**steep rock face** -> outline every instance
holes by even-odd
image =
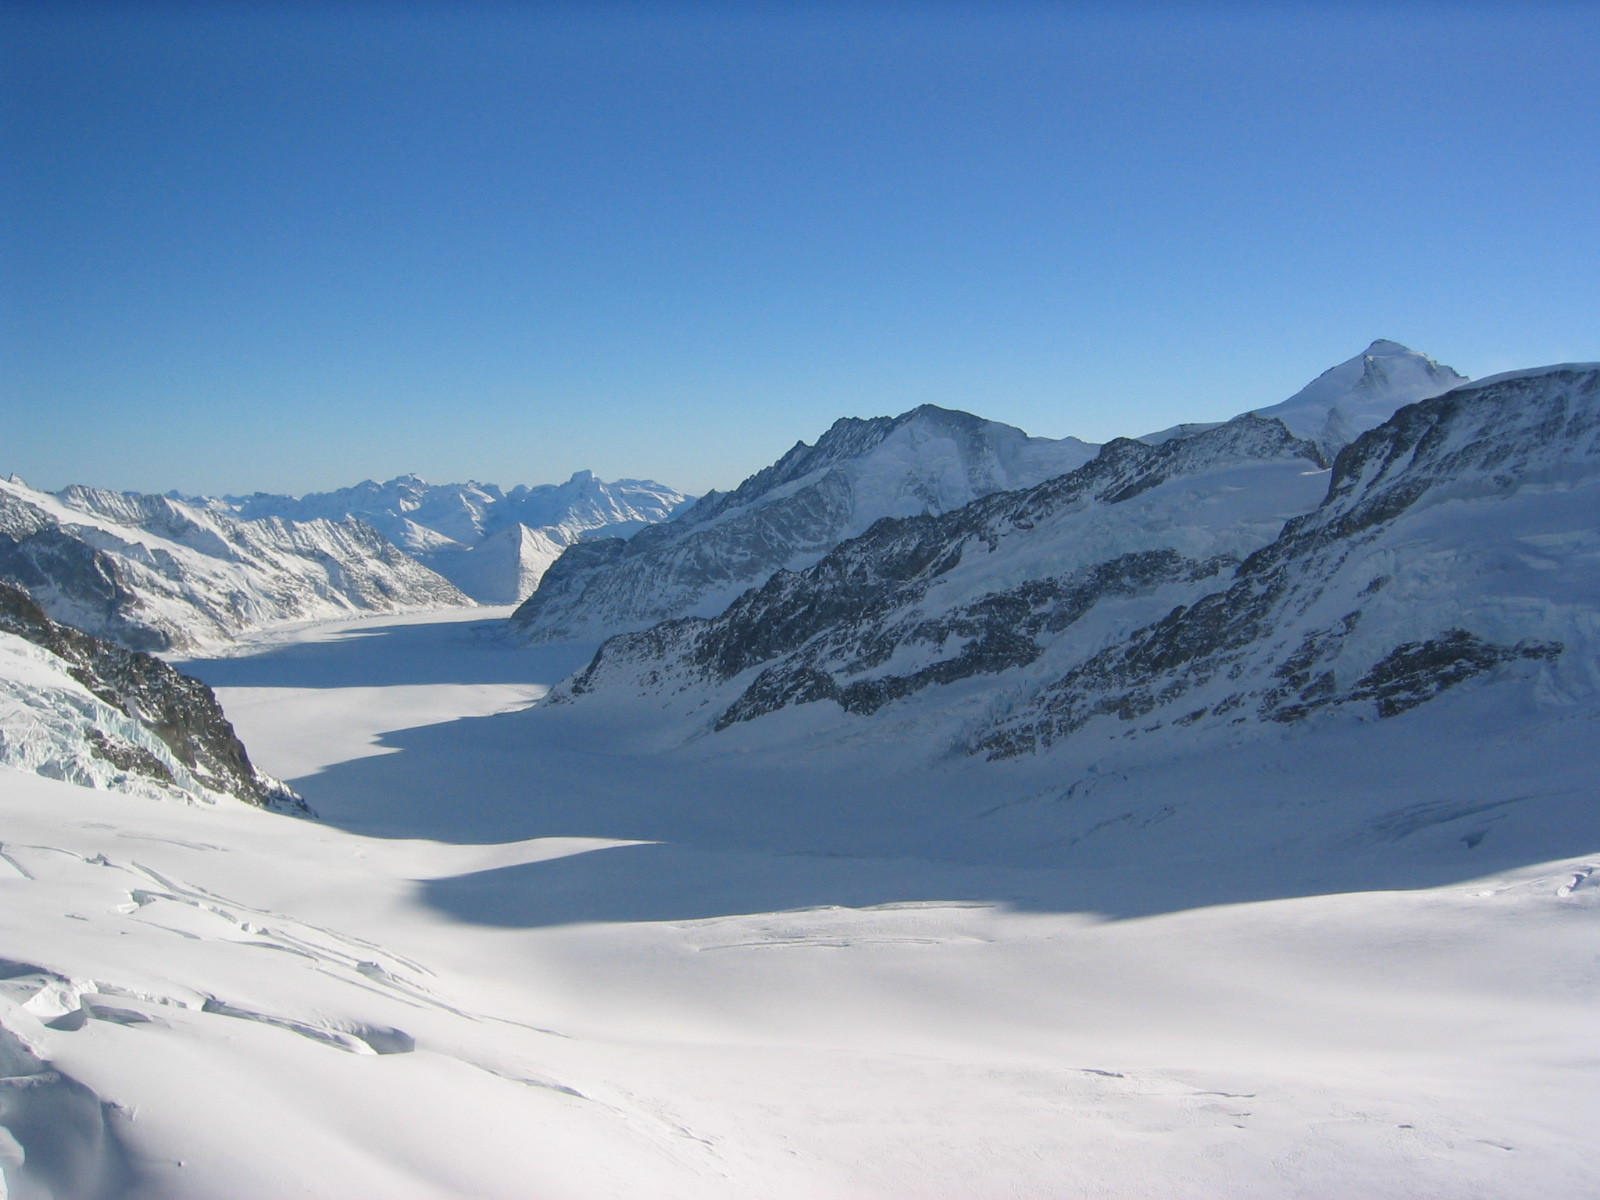
[[[861,715],[927,688],[1057,659],[1087,617],[1095,639],[1146,620],[1151,604],[1201,594],[1204,584],[1270,540],[1288,516],[1308,508],[1324,490],[1318,451],[1274,421],[1246,416],[1196,436],[1155,446],[1120,438],[1079,469],[1019,492],[996,493],[944,515],[882,520],[802,572],[781,571],[712,620],[687,619],[612,638],[555,699],[603,689],[675,693],[735,684],[714,724],[718,729],[793,704],[827,699]]]
[[[671,487],[646,480],[601,481],[590,471],[578,471],[564,483],[501,489],[498,485],[477,483],[432,485],[414,475],[298,497],[264,493],[204,502],[250,520],[277,518],[297,521],[358,519],[366,522],[480,603],[513,604],[528,596],[565,547],[586,538],[623,537],[671,517],[691,500]]]
[[[131,651],[50,619],[24,590],[0,581],[0,725],[0,762],[75,782],[121,790],[180,794],[203,800],[220,793],[261,807],[306,814],[305,802],[285,786],[256,770],[209,687],[148,654]]]
[[[1600,545],[1592,519],[1600,507],[1600,367],[1570,365],[1494,378],[1406,408],[1340,452],[1322,505],[1288,524],[1279,538],[1243,563],[1230,586],[1181,607],[1025,696],[1009,698],[964,739],[967,750],[997,758],[1033,751],[1098,725],[1106,736],[1146,735],[1169,724],[1198,728],[1301,721],[1322,709],[1341,707],[1380,717],[1393,716],[1475,676],[1520,663],[1546,701],[1600,689]]]
[[[1441,394],[1470,381],[1454,370],[1396,342],[1380,339],[1352,358],[1323,373],[1295,395],[1278,404],[1255,410],[1256,415],[1281,420],[1295,436],[1314,442],[1330,461],[1337,452],[1361,433],[1382,423],[1401,407]],[[1155,444],[1173,437],[1188,436],[1213,426],[1191,422],[1140,439]]]
[[[0,481],[0,576],[26,588],[52,617],[139,650],[168,650],[226,643],[241,632],[273,622],[470,604],[457,589],[361,522],[246,520],[170,498],[72,487],[56,495],[37,491],[14,479]]]
[[[539,589],[513,616],[513,628],[531,642],[594,637],[612,631],[642,628],[664,619],[719,611],[739,593],[770,578],[776,571],[802,568],[883,517],[944,513],[996,491],[1027,486],[1074,469],[1092,456],[1095,448],[1074,439],[1032,439],[1017,429],[959,412],[924,406],[895,418],[845,419],[834,424],[813,446],[803,442],[730,493],[710,493],[672,522],[647,528],[627,541],[596,541],[573,547],[548,572]]]
[[[1119,439],[1080,470],[1026,491],[990,496],[944,516],[883,521],[802,572],[781,572],[712,619],[682,619],[608,640],[589,667],[551,695],[555,703],[645,695],[688,718],[687,732],[721,729],[796,705],[823,702],[863,719],[898,704],[920,704],[920,725],[960,752],[997,759],[1042,751],[1068,739],[1231,736],[1289,725],[1336,708],[1358,718],[1390,718],[1480,675],[1526,678],[1539,704],[1600,692],[1600,416],[1600,368],[1579,364],[1497,377],[1406,408],[1341,451],[1331,470],[1317,471],[1321,448],[1255,415],[1155,446]]]

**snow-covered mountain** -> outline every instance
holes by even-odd
[[[33,489],[14,477],[0,482],[0,577],[25,587],[51,617],[134,649],[172,650],[225,643],[243,632],[277,622],[468,604],[472,602],[451,584],[401,551],[371,527],[357,520],[244,520],[222,511],[166,497],[71,487],[54,494]]]
[[[1399,407],[1441,394],[1470,380],[1456,371],[1394,341],[1379,339],[1370,344],[1362,353],[1326,371],[1289,399],[1265,408],[1253,410],[1259,416],[1278,418],[1294,435],[1314,442],[1329,460],[1358,435],[1388,419]],[[1214,427],[1214,423],[1185,423],[1141,438],[1154,445],[1171,438],[1190,435]]]
[[[1018,493],[990,496],[946,515],[884,521],[801,572],[781,572],[713,619],[684,619],[614,638],[554,698],[649,695],[692,719],[691,728],[721,729],[796,705],[824,702],[858,718],[930,691],[950,711],[930,723],[951,749],[994,758],[1034,752],[1067,739],[1230,736],[1296,722],[1330,710],[1384,718],[1478,675],[1524,678],[1547,700],[1600,690],[1600,547],[1592,523],[1600,504],[1600,367],[1567,365],[1488,379],[1405,408],[1340,452],[1330,472],[1317,470],[1322,450],[1277,419],[1251,415],[1155,446],[1119,439],[1074,473]]]
[[[131,651],[50,620],[24,590],[0,581],[0,765],[86,786],[157,798],[179,798],[208,804],[225,795],[256,806],[304,814],[304,801],[284,785],[256,770],[209,687],[150,655]]]
[[[624,479],[606,483],[587,470],[574,473],[565,483],[501,489],[498,485],[474,483],[433,485],[411,474],[380,483],[369,480],[348,488],[297,497],[264,493],[201,502],[250,520],[273,518],[296,521],[360,519],[482,604],[515,604],[534,591],[547,568],[569,544],[596,537],[625,537],[645,527],[668,519],[691,500],[681,492],[653,481]]]
[[[714,619],[681,619],[612,640],[557,704],[528,703],[572,666],[572,645],[510,652],[465,610],[286,632],[271,652],[191,664],[214,683],[262,766],[303,788],[323,820],[293,820],[240,803],[169,804],[0,765],[0,1174],[9,1195],[164,1200],[369,1196],[819,1200],[862,1196],[1528,1197],[1592,1192],[1600,858],[1593,852],[1600,758],[1600,365],[1499,376],[1405,408],[1325,463],[1322,447],[1257,414],[1156,445],[1120,439],[1068,474],[947,511],[882,520],[800,571],[780,571]],[[52,694],[29,717],[131,762],[171,744],[84,705],[69,659],[0,637],[0,676]]]
[[[567,550],[513,617],[513,626],[526,641],[584,639],[619,630],[637,629],[671,617],[718,612],[743,590],[760,584],[778,570],[806,566],[843,540],[861,533],[882,517],[947,512],[985,494],[1027,486],[1078,467],[1092,456],[1095,448],[1076,439],[1032,438],[1016,428],[926,404],[895,418],[840,419],[812,445],[800,442],[774,464],[752,476],[730,493],[709,493],[673,521],[642,530],[630,540],[588,541]]]

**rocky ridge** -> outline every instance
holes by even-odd
[[[1334,710],[1380,718],[1396,715],[1478,675],[1527,676],[1542,699],[1598,690],[1600,552],[1591,526],[1600,466],[1597,368],[1580,364],[1493,378],[1405,408],[1343,449],[1326,473],[1323,447],[1273,419],[1252,416],[1154,445],[1119,439],[1074,473],[1021,492],[993,495],[945,515],[882,522],[801,572],[781,572],[711,620],[678,620],[607,641],[590,666],[551,697],[656,695],[713,731],[800,704],[826,701],[858,717],[900,702],[955,705],[945,737],[961,753],[1000,758],[1042,751],[1069,738],[1147,736],[1162,728],[1204,737],[1207,730],[1270,729]]]
[[[557,693],[556,700],[601,688],[691,690],[738,680],[743,689],[714,722],[718,728],[796,703],[829,698],[854,713],[866,713],[923,688],[1031,664],[1092,610],[1116,608],[1134,621],[1151,595],[1187,594],[1269,540],[1287,517],[1320,495],[1320,452],[1276,422],[1247,415],[1199,435],[1154,446],[1126,438],[1113,441],[1079,469],[1024,490],[992,494],[947,515],[884,519],[801,572],[781,571],[714,619],[683,619],[608,640],[591,665]]]
[[[1031,438],[1016,428],[927,404],[897,417],[839,420],[812,445],[802,442],[729,493],[709,493],[671,522],[646,528],[628,540],[589,541],[567,549],[512,619],[515,634],[529,642],[589,638],[620,630],[644,628],[661,620],[720,611],[739,593],[768,579],[775,571],[805,567],[847,538],[862,533],[881,517],[944,513],[992,492],[1031,485],[1076,467],[1092,456],[1095,448],[1074,439]]]
[[[305,815],[309,812],[303,800],[285,785],[255,769],[210,688],[147,653],[131,651],[50,619],[24,590],[0,581],[0,763],[91,786],[208,801],[222,794],[259,807]]]
[[[1000,758],[1045,748],[1101,719],[1148,733],[1167,725],[1204,726],[1301,722],[1321,710],[1343,707],[1382,718],[1397,715],[1469,679],[1516,663],[1531,668],[1545,698],[1597,690],[1600,560],[1591,520],[1600,487],[1600,367],[1582,363],[1494,377],[1403,409],[1339,453],[1321,506],[1288,523],[1280,537],[1241,564],[1229,587],[1181,607],[1030,694],[1013,712],[995,716],[965,739],[968,751]]]

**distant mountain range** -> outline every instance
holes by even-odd
[[[38,491],[14,477],[0,481],[0,577],[26,589],[51,618],[139,651],[189,650],[225,644],[244,632],[278,622],[470,604],[470,600],[442,577],[405,554],[370,526],[356,520],[247,520],[218,509],[163,496],[120,493],[74,486],[54,494]]]
[[[1241,724],[1258,731],[1339,710],[1379,717],[1396,715],[1478,675],[1528,678],[1549,694],[1593,689],[1599,588],[1592,523],[1600,480],[1600,368],[1579,365],[1499,377],[1405,408],[1349,445],[1325,471],[1317,443],[1295,437],[1280,420],[1251,415],[1155,446],[1117,440],[1081,469],[1021,492],[994,495],[947,514],[884,521],[801,572],[781,572],[712,619],[683,619],[614,638],[553,699],[651,695],[699,728],[722,729],[800,705],[823,703],[855,718],[914,712],[953,749],[994,759],[1041,751],[1064,739],[1234,735]]]
[[[679,491],[652,481],[624,479],[606,483],[587,470],[576,472],[564,483],[502,489],[497,485],[476,483],[432,485],[412,474],[380,483],[369,480],[348,488],[299,496],[262,493],[197,502],[249,520],[268,518],[295,521],[360,519],[481,604],[515,604],[534,592],[547,569],[569,545],[594,538],[624,537],[671,517],[692,499]]]
[[[1547,367],[1474,383],[1397,343],[1379,340],[1281,404],[1103,445],[1040,438],[964,413],[925,406],[893,418],[844,419],[731,490],[690,501],[658,484],[575,475],[564,484],[505,491],[485,484],[429,485],[413,476],[300,498],[264,494],[198,502],[70,488],[51,496],[13,480],[0,484],[0,574],[29,589],[50,617],[138,648],[175,649],[211,644],[270,621],[470,603],[465,594],[410,555],[447,567],[484,597],[512,594],[548,568],[509,626],[530,642],[609,637],[588,667],[551,693],[551,704],[646,698],[692,738],[817,703],[848,721],[909,719],[951,752],[995,759],[1042,752],[1069,739],[1230,736],[1339,712],[1391,716],[1477,676],[1529,678],[1550,695],[1593,687],[1592,513],[1599,444],[1594,366]]]
[[[803,570],[839,543],[866,532],[879,518],[941,515],[992,493],[1028,488],[1087,464],[1100,448],[1078,440],[1033,438],[1012,427],[958,412],[925,406],[893,418],[842,419],[810,446],[803,442],[729,493],[710,493],[672,521],[628,540],[595,540],[564,555],[512,617],[517,636],[531,642],[603,637],[683,616],[714,616],[748,588],[759,586],[779,570]],[[1466,382],[1457,372],[1392,341],[1380,340],[1260,415],[1277,419],[1324,464],[1351,438],[1384,420],[1400,407]],[[1214,429],[1218,422],[1181,425],[1140,439],[1152,445]]]
[[[662,485],[630,479],[607,483],[582,470],[562,484],[509,489],[479,483],[431,485],[414,476],[299,497],[261,493],[223,498],[145,495],[74,486],[49,494],[16,479],[0,480],[0,578],[26,588],[53,618],[135,649],[188,651],[225,644],[244,633],[279,622],[479,603],[514,603],[536,588],[546,568],[570,545],[585,537],[627,534],[673,515],[689,498]]]

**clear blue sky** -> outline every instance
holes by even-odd
[[[412,470],[434,481],[550,482],[580,467],[701,489],[728,486],[840,416],[897,413],[924,401],[968,409],[1046,435],[1104,439],[1273,403],[1377,337],[1395,338],[1471,374],[1600,355],[1600,6],[1516,4],[643,3],[27,4],[1,10],[0,309],[0,469],[52,488],[74,481],[145,490],[304,492]]]

